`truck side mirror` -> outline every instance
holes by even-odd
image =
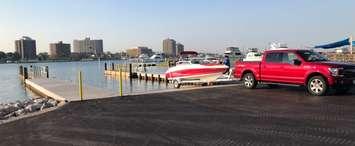
[[[302,64],[302,62],[300,60],[296,59],[294,59],[293,62],[294,65],[298,66]]]

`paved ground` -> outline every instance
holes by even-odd
[[[59,145],[149,145],[153,146],[162,145],[285,145],[355,145],[355,88],[351,94],[339,96],[316,97],[308,96],[301,87],[281,87],[277,89],[269,89],[265,88],[253,90],[247,90],[238,86],[228,87],[146,95],[121,98],[104,99],[92,101],[86,101],[82,103],[76,102],[70,103],[55,111],[38,116],[6,124],[0,126],[0,145],[48,145],[52,146]]]

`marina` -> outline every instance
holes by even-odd
[[[211,1],[201,0],[185,1],[177,0],[169,1],[89,0],[58,0],[54,1],[36,0],[4,0],[0,6],[1,29],[0,38],[0,146],[170,146],[349,146],[355,146],[355,18],[353,20],[355,1],[243,1],[233,0]]]
[[[242,59],[235,57],[235,66],[231,68],[227,56],[222,63],[222,58],[208,57],[202,59],[197,57],[172,61],[168,60],[157,62],[134,62],[130,60],[73,62],[39,63],[13,64],[11,68],[16,68],[16,77],[21,86],[16,89],[32,93],[40,98],[28,97],[32,100],[23,100],[11,101],[7,104],[0,104],[0,145],[19,145],[30,143],[36,145],[44,145],[48,144],[59,145],[209,145],[280,145],[291,142],[296,145],[303,145],[311,142],[316,145],[355,145],[354,128],[352,123],[355,119],[349,115],[355,111],[353,107],[355,94],[353,75],[354,65],[347,63],[330,63],[320,54],[311,50],[301,50],[282,48],[266,50],[262,54],[255,50],[251,51]],[[321,75],[312,73],[306,79],[318,81],[317,85],[312,81],[306,81],[308,90],[304,91],[304,80],[292,86],[283,83],[292,84],[289,78],[282,82],[273,81],[273,85],[263,81],[264,75],[276,70],[262,71],[269,65],[267,59],[268,54],[285,52],[298,54],[303,57],[291,61],[293,67],[305,65],[311,65],[326,68],[322,74],[331,76],[327,79],[328,83],[324,81]],[[333,92],[325,92],[328,88],[324,84],[333,86],[337,84],[350,85]],[[295,70],[289,68],[287,72],[278,72],[278,77],[287,77]],[[337,65],[333,74],[328,68]],[[291,63],[283,63],[284,66],[291,66]],[[249,71],[255,67],[260,70]]]

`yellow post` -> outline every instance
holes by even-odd
[[[83,72],[79,71],[79,95],[82,102],[83,98],[83,88],[82,77],[82,73]]]
[[[120,89],[120,95],[122,98],[123,94],[123,83],[122,79],[123,81],[122,76],[122,69],[120,65],[119,72],[119,79],[120,85],[119,83]]]

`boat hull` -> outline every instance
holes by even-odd
[[[224,65],[204,65],[194,64],[190,64],[188,65],[179,65],[168,70],[165,75],[170,80],[187,81],[211,82],[214,81],[224,73],[227,71],[228,67]]]

